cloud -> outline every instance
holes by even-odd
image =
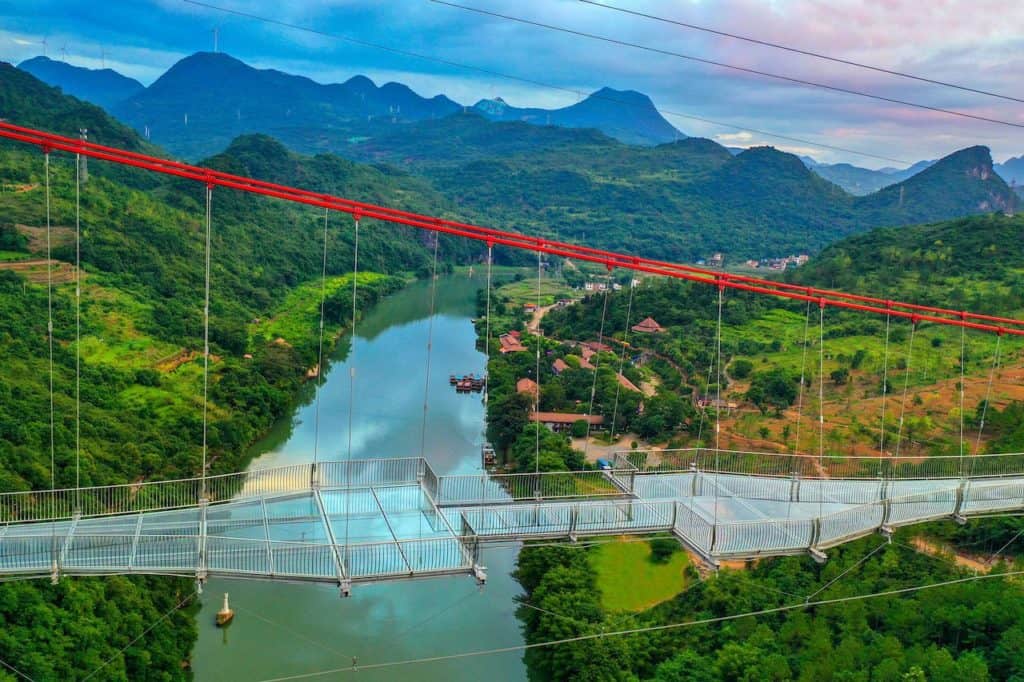
[[[587,93],[604,86],[645,91],[660,108],[752,128],[906,159],[934,158],[952,151],[951,145],[987,144],[1003,156],[1024,153],[1024,131],[789,84],[474,14],[421,0],[338,0],[316,3],[287,3],[276,0],[203,0],[209,3],[453,63],[440,63],[207,9],[179,0],[159,0],[109,4],[99,13],[71,0],[38,0],[33,3],[8,3],[0,40],[19,61],[40,51],[33,42],[49,36],[52,55],[64,39],[69,42],[70,61],[94,67],[105,46],[108,64],[147,83],[187,53],[212,48],[212,27],[219,27],[221,49],[252,63],[303,74],[322,82],[338,82],[362,72],[377,81],[400,80],[424,95],[443,93],[468,105],[480,98],[501,96],[519,106],[561,107],[574,102],[574,95],[480,72],[501,72]],[[765,2],[758,0],[670,3],[647,0],[603,0],[608,3],[851,59],[1017,96],[1024,65],[1024,4],[990,0],[944,0],[922,9],[918,0],[890,0],[872,3],[855,0]],[[827,62],[618,13],[569,0],[459,0],[486,9],[702,57],[1008,120],[1024,121],[1024,110],[1015,103]],[[783,144],[760,135],[733,139],[736,129],[665,115],[685,133],[723,139]],[[819,150],[817,159],[879,166],[887,162]]]

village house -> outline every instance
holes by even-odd
[[[626,389],[634,392],[641,393],[641,389],[638,387],[626,377],[622,373],[618,373],[617,378],[619,385]]]
[[[632,327],[632,331],[640,333],[659,333],[665,330],[653,318],[649,316]]]
[[[599,429],[604,425],[604,415],[588,415],[572,413],[544,412],[529,412],[529,421],[538,422],[542,424],[554,432],[562,432],[570,429],[575,422],[582,420],[588,422],[590,426]]]
[[[724,399],[709,395],[699,395],[696,401],[696,407],[703,409],[710,407],[720,409],[735,409],[739,407],[737,402]]]
[[[552,368],[555,374],[559,375],[566,370],[570,368],[568,364],[561,358],[557,358],[553,363]]]
[[[523,377],[518,380],[516,386],[517,393],[522,394],[528,394],[533,397],[537,397],[538,385],[531,379]]]
[[[593,341],[587,341],[580,344],[583,347],[595,352],[608,352],[612,350],[611,346],[607,344],[599,342]]]
[[[519,331],[514,330],[499,336],[500,348],[500,352],[503,354],[514,352],[520,352],[528,350],[521,342],[521,336]]]

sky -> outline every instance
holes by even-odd
[[[442,93],[464,104],[499,96],[515,106],[563,107],[604,86],[646,93],[681,132],[736,146],[769,144],[825,162],[848,162],[867,167],[907,165],[975,144],[990,146],[997,161],[1024,154],[1024,129],[992,124],[778,81],[473,13],[424,0],[333,0],[322,2],[267,0],[201,0],[209,4],[331,34],[327,36],[226,13],[182,0],[31,0],[0,0],[0,59],[16,63],[42,53],[45,38],[47,56],[90,68],[109,67],[149,84],[185,55],[213,48],[216,27],[219,49],[260,68],[276,68],[329,84],[363,73],[378,83],[398,80],[426,97]],[[735,0],[601,0],[646,13],[1024,99],[1024,4],[998,0]],[[1024,126],[1024,104],[855,68],[624,14],[572,0],[454,0],[458,3],[661,49],[1017,123]],[[552,85],[555,89],[353,43],[344,37]],[[769,132],[883,156],[891,161],[771,138]],[[733,127],[682,118],[670,112],[710,119]]]

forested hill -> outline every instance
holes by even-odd
[[[0,492],[50,487],[49,368],[47,346],[47,270],[53,271],[56,487],[75,485],[75,351],[81,354],[81,484],[85,486],[191,476],[201,471],[202,401],[204,190],[201,184],[132,171],[114,172],[112,165],[93,160],[81,194],[82,258],[82,335],[76,342],[74,295],[74,163],[71,155],[55,152],[51,159],[53,265],[46,263],[45,198],[42,154],[35,148],[7,142],[0,144],[0,368]],[[244,469],[249,444],[294,405],[308,369],[316,363],[324,210],[214,189],[211,310],[210,459],[213,473]],[[174,680],[191,678],[187,663],[196,631],[192,610],[173,611],[194,588],[189,580],[112,578],[0,584],[0,657],[38,680],[81,679],[108,661],[98,680]],[[300,157],[265,137],[240,138],[207,165],[442,215],[448,204],[422,180],[329,156]],[[4,118],[68,134],[88,125],[92,140],[160,153],[99,110],[10,67],[0,67],[0,111]],[[430,263],[423,233],[368,222],[361,238],[360,310],[401,284],[405,273],[427,273]],[[327,334],[340,334],[351,315],[352,220],[333,214],[328,223]],[[465,244],[441,241],[441,257],[465,259]]]
[[[881,192],[856,198],[811,172],[797,157],[768,147],[752,148],[734,156],[713,141],[691,138],[651,148],[630,147],[594,132],[553,130],[543,133],[522,124],[488,122],[469,113],[415,125],[415,136],[392,134],[353,144],[345,153],[355,158],[394,164],[430,179],[436,188],[466,210],[496,224],[513,225],[525,231],[643,255],[691,262],[721,250],[729,261],[820,250],[837,239],[876,227],[912,224],[1005,209],[1012,202],[1012,190],[993,172],[987,149],[976,147],[949,155],[921,174]]]
[[[145,146],[135,131],[110,116],[100,107],[63,94],[59,88],[49,86],[29,73],[4,62],[0,62],[0,118],[19,125],[38,128],[63,135],[77,137],[81,128],[88,128],[90,140],[101,144],[134,150],[138,150]]]
[[[806,265],[787,274],[790,281],[889,297],[1005,315],[1024,308],[1024,215],[988,214],[911,227],[878,229],[834,243]]]

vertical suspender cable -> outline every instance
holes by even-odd
[[[620,362],[618,370],[619,375],[623,375],[625,356],[629,347],[628,341],[630,328],[631,314],[634,295],[633,276],[631,273],[630,280],[630,291],[628,299],[624,330],[623,344],[620,356]],[[613,412],[611,430],[612,441],[614,442],[616,433],[616,427],[617,413],[621,387],[622,387],[621,381],[616,380],[616,389],[613,407]]]
[[[824,434],[824,323],[824,315],[825,305],[822,300],[819,309],[819,416],[819,465],[820,473],[824,476],[823,460],[825,439]]]
[[[423,414],[421,430],[421,457],[426,458],[425,450],[427,422],[432,346],[433,321],[435,309],[437,278],[438,247],[440,234],[435,232],[434,237],[433,262],[431,274],[430,305],[428,323],[428,337],[427,344]]]
[[[985,397],[980,418],[979,428],[976,440],[974,451],[976,457],[980,452],[981,441],[991,397],[994,379],[1000,360],[1001,341],[1002,335],[998,333],[997,338],[996,348]],[[973,472],[973,460],[972,462],[972,474]]]
[[[908,391],[911,369],[911,364],[913,349],[913,344],[917,323],[916,319],[912,319],[911,332],[908,345],[907,365],[905,370],[904,385],[901,402],[900,415],[898,424],[897,439],[895,454],[894,470],[898,475],[900,453],[905,413],[906,399]]]
[[[50,491],[55,490],[55,419],[54,396],[53,326],[53,288],[51,246],[51,204],[50,181],[50,150],[44,150],[45,200],[47,279],[47,334],[49,357],[49,404],[50,420],[49,425],[50,447]],[[56,528],[56,522],[51,520],[51,559],[53,580],[56,581],[59,574]],[[56,495],[51,494],[51,519],[57,519],[58,512]]]
[[[605,290],[602,311],[602,315],[600,323],[597,349],[594,355],[594,373],[591,390],[587,417],[587,423],[586,432],[584,440],[584,461],[586,461],[587,455],[589,448],[589,441],[596,391],[596,386],[600,361],[600,350],[603,345],[603,334],[608,306],[609,292],[610,288],[610,281],[608,286]]]
[[[50,420],[49,425],[50,447],[50,489],[55,490],[55,417],[54,394],[54,364],[53,341],[54,328],[53,317],[53,274],[51,248],[51,200],[50,177],[50,154],[48,150],[44,153],[46,242],[47,276],[47,332],[49,356],[49,404]]]
[[[964,424],[965,390],[965,363],[966,359],[965,354],[965,335],[966,329],[961,326],[960,363],[959,418],[959,462],[960,476],[962,477],[966,474],[964,457],[965,455]]]
[[[722,317],[724,286],[719,282],[718,289],[716,349],[716,389],[715,412],[715,468],[714,491],[714,510],[713,527],[717,527],[719,500],[720,438],[721,393],[722,371],[721,341],[722,333]]]
[[[802,345],[800,383],[798,398],[798,410],[796,422],[793,464],[791,475],[795,477],[802,475],[803,471],[800,458],[800,438],[806,378],[806,361],[809,336],[810,300],[806,303],[805,324]],[[786,520],[789,521],[794,500],[791,492],[789,502],[787,506],[787,513]]]
[[[818,486],[819,520],[823,513],[823,501],[825,490],[825,479],[827,475],[823,464],[824,446],[825,439],[824,430],[824,317],[825,305],[823,299],[819,303],[819,398],[818,403],[819,439],[818,458],[819,482]]]
[[[487,253],[486,305],[485,316],[485,353],[484,386],[483,401],[485,408],[485,419],[489,396],[489,368],[491,344],[491,298],[492,276],[493,245],[489,243]]]
[[[806,366],[807,349],[809,336],[809,320],[811,303],[809,300],[806,306],[801,365],[800,384],[798,399],[798,412],[795,433],[795,441],[794,454],[800,455],[800,440],[802,416],[805,388]]]
[[[204,317],[203,410],[202,457],[201,501],[205,501],[207,496],[208,424],[209,348],[210,287],[211,273],[211,240],[212,224],[211,217],[212,195],[212,185],[208,184],[206,188],[205,241],[205,292],[203,313]]]
[[[314,424],[313,461],[311,468],[311,485],[315,485],[316,481],[317,471],[320,424],[320,408],[324,369],[324,359],[323,355],[325,324],[326,276],[327,266],[328,226],[329,209],[325,208],[323,224],[322,255],[321,285],[320,292],[318,353],[317,360],[317,379],[315,401]]]
[[[485,427],[484,428],[484,446],[488,445],[487,432],[487,425],[489,417],[489,394],[491,346],[491,299],[492,277],[493,244],[488,242],[487,258],[486,293],[485,326],[485,356],[484,379],[483,398]],[[486,459],[482,447],[480,462],[482,473],[486,467]],[[481,475],[481,501],[483,498],[484,476]]]
[[[75,423],[75,482],[76,498],[75,503],[76,511],[81,511],[80,490],[81,420],[81,393],[80,389],[81,381],[81,231],[80,208],[81,180],[81,154],[76,154],[76,171],[75,175],[76,183],[75,203],[76,239],[75,280],[76,316],[75,370],[76,374],[75,393],[76,408]]]
[[[357,317],[358,278],[359,274],[359,248],[360,218],[358,214],[354,216],[352,291],[352,301],[349,358],[349,399],[347,441],[347,450],[344,479],[345,489],[345,520],[344,543],[345,559],[344,564],[347,571],[349,564],[348,550],[349,546],[349,526],[352,494],[351,483],[351,477],[353,446],[353,419],[355,400],[355,380],[356,376],[355,361]],[[326,213],[325,215],[325,246],[326,244]]]
[[[539,474],[540,430],[541,426],[539,408],[539,403],[541,386],[540,365],[541,343],[541,331],[539,323],[535,339],[535,369],[537,388],[534,398],[535,436],[535,474]],[[537,277],[536,306],[539,311],[541,300],[541,285],[542,253],[538,249],[537,256]],[[539,496],[539,475],[535,479],[535,496]]]
[[[886,431],[885,423],[886,405],[888,393],[888,353],[890,337],[890,330],[891,316],[888,312],[886,317],[884,349],[883,354],[883,366],[881,412],[880,425],[879,452],[879,465],[878,472],[880,478],[882,475],[882,462],[885,455],[885,439]]]
[[[710,387],[712,379],[712,373],[714,369],[715,358],[713,351],[710,354],[708,369],[706,375],[704,398],[707,398],[710,394]],[[702,442],[703,427],[706,420],[707,410],[707,405],[705,404],[700,411],[700,420],[698,426],[697,440],[699,453]],[[698,406],[700,403],[700,396],[698,399]]]

